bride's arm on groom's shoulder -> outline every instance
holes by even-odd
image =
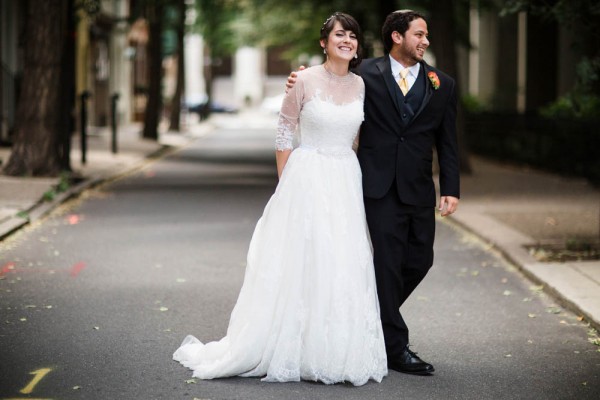
[[[297,72],[296,71],[292,71],[288,77],[286,84],[286,93],[291,89],[293,88],[296,82],[297,74]],[[301,65],[298,69],[298,71],[301,71],[305,69],[305,66]]]

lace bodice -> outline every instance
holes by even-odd
[[[360,77],[352,73],[345,76],[338,76],[327,71],[323,65],[318,65],[299,72],[296,83],[284,97],[277,128],[276,149],[281,150],[292,149],[295,134],[298,130],[299,142],[302,147],[336,151],[335,149],[347,150],[351,148],[363,120],[364,83]]]

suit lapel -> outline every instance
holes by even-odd
[[[390,96],[395,106],[398,113],[400,113],[400,107],[396,94],[396,88],[397,84],[394,79],[392,75],[391,66],[389,56],[384,56],[376,65],[382,75],[387,87]]]
[[[417,118],[430,101],[433,92],[431,83],[429,81],[428,74],[431,70],[428,64],[423,61],[422,60],[421,65],[424,75],[425,81],[425,94],[421,103],[421,105],[416,113],[412,119],[411,123]]]

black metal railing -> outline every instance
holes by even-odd
[[[559,173],[584,177],[596,184],[600,184],[600,119],[549,119],[534,115],[495,113],[468,114],[466,121],[466,134],[469,147],[474,153],[500,160],[516,162]]]

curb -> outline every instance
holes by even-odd
[[[71,199],[75,198],[85,191],[109,181],[115,180],[138,171],[145,167],[148,163],[159,159],[173,153],[184,146],[178,147],[167,145],[161,145],[158,149],[148,154],[130,166],[120,171],[109,173],[104,176],[91,176],[74,185],[69,187],[66,191],[58,193],[51,201],[41,199],[29,209],[21,211],[28,216],[24,217],[17,215],[13,216],[0,224],[0,243],[16,233],[23,228],[41,219],[46,216],[57,207]]]
[[[483,243],[487,245],[492,249],[498,252],[505,261],[512,265],[529,280],[534,284],[543,286],[543,292],[550,296],[564,308],[583,318],[592,327],[600,331],[600,321],[597,317],[583,308],[574,300],[564,295],[559,289],[554,286],[547,280],[540,277],[533,267],[540,264],[546,265],[554,265],[557,263],[542,263],[535,261],[523,247],[527,243],[517,243],[502,244],[492,238],[481,233],[478,229],[454,216],[450,216],[449,223],[476,237]],[[564,268],[568,267],[568,263],[564,263]]]

